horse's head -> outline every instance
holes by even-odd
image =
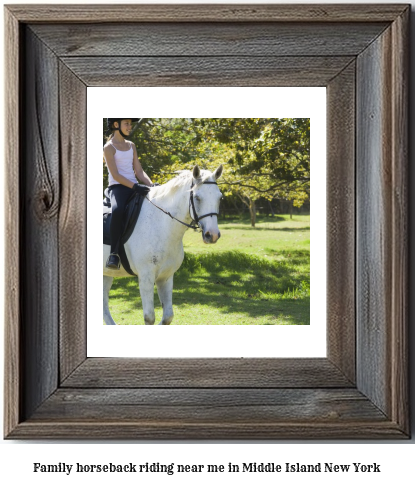
[[[206,243],[216,243],[220,236],[220,232],[218,226],[219,205],[222,195],[215,181],[221,176],[223,169],[222,164],[212,173],[205,171],[202,172],[196,164],[193,170],[193,178],[195,182],[193,189],[193,202],[191,205],[191,216],[198,223],[202,230],[203,240]]]

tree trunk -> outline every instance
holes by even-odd
[[[242,207],[242,211],[240,207],[238,207],[238,206],[234,200],[232,200],[232,203],[235,208],[237,212],[238,216],[241,216],[243,212],[243,208]]]
[[[272,203],[273,202],[269,201],[269,204],[272,215],[272,217],[275,217],[275,213],[273,208]]]
[[[251,222],[251,226],[255,228],[256,218],[256,205],[255,200],[248,196],[238,194],[239,197],[245,206],[246,205],[249,209]]]
[[[293,217],[293,202],[294,201],[290,200],[289,204],[290,216],[291,221]]]
[[[256,219],[256,205],[254,200],[250,199],[249,203],[249,207],[251,222],[251,226],[254,227],[255,227]]]

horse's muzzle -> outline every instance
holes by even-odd
[[[209,232],[203,232],[203,241],[208,244],[215,243],[217,242],[221,235],[219,231],[217,234]]]

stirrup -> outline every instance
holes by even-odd
[[[115,254],[110,254],[110,255],[107,260],[106,267],[110,269],[115,269],[119,270],[120,268],[120,257],[119,255],[114,253]],[[110,263],[111,258],[117,258],[117,262]]]

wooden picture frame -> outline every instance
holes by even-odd
[[[408,295],[407,202],[408,122],[408,5],[124,5],[14,5],[6,6],[6,192],[7,294],[6,301],[5,438],[148,439],[402,439],[409,438],[407,304]],[[86,162],[85,125],[87,86],[132,86],[221,85],[244,86],[327,86],[328,247],[327,357],[319,359],[120,359],[86,358],[86,276],[84,259],[86,248]]]

